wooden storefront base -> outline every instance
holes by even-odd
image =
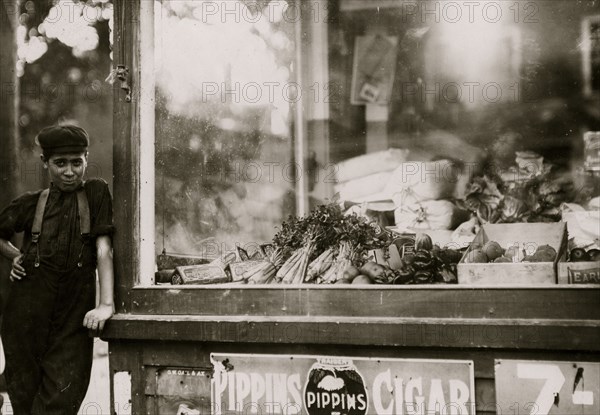
[[[152,2],[133,0],[115,2],[114,63],[129,68],[132,99],[128,101],[124,92],[115,93],[114,153],[114,200],[119,202],[115,214],[115,301],[118,313],[106,326],[102,337],[110,342],[110,362],[113,403],[125,396],[116,413],[158,414],[157,378],[161,368],[176,367],[211,370],[209,355],[214,352],[239,353],[327,355],[411,358],[466,359],[474,361],[477,408],[479,413],[495,413],[494,359],[517,359],[600,362],[600,288],[583,286],[509,287],[420,286],[406,287],[387,286],[281,287],[138,287],[138,283],[151,284],[152,262],[141,256],[154,254],[152,247],[141,248],[141,241],[154,227],[147,224],[148,193],[140,190],[152,189],[140,166],[148,161],[141,150],[149,151],[148,143],[153,143],[153,127],[147,118],[154,113],[153,94],[141,94],[145,87],[150,88],[141,68],[141,44],[153,27]],[[129,412],[121,411],[130,398],[133,405]]]
[[[132,414],[158,414],[158,396],[156,386],[157,373],[161,368],[168,367],[190,368],[211,370],[210,353],[216,351],[227,353],[289,354],[380,357],[381,358],[409,358],[473,360],[475,373],[475,394],[477,415],[496,414],[494,367],[494,359],[551,360],[582,361],[599,362],[600,358],[599,353],[583,352],[572,352],[541,350],[432,348],[428,347],[383,347],[347,345],[312,345],[296,344],[278,345],[258,343],[208,343],[200,342],[120,340],[110,343],[111,373],[130,370],[132,377]]]
[[[106,327],[102,337],[109,340],[111,373],[131,372],[133,413],[157,414],[158,396],[156,386],[157,373],[163,367],[178,367],[211,370],[210,353],[246,353],[448,359],[474,360],[477,414],[495,414],[494,359],[505,359],[600,362],[600,288],[570,286],[509,288],[485,287],[430,286],[426,287],[368,287],[360,289],[336,288],[313,289],[299,288],[135,288],[131,290],[132,314],[116,314]]]

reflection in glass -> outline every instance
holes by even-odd
[[[571,175],[583,161],[583,133],[600,130],[600,103],[596,76],[600,6],[597,1],[492,1],[322,0],[300,1],[285,0],[233,1],[156,1],[156,200],[157,251],[201,254],[201,244],[210,238],[230,245],[269,241],[282,220],[296,209],[298,165],[306,171],[309,207],[332,198],[337,191],[355,201],[385,198],[386,181],[400,161],[452,159],[463,169],[454,197],[459,197],[473,174],[490,163],[505,167],[514,165],[516,151],[534,151],[559,168],[558,174]],[[343,169],[340,163],[366,154],[373,155],[399,148],[355,168]],[[294,85],[300,79],[302,99],[296,104]]]
[[[200,254],[204,242],[212,241],[232,247],[236,244],[270,240],[275,231],[275,227],[293,208],[294,202],[288,197],[294,190],[293,169],[286,169],[293,160],[291,127],[292,111],[286,88],[293,79],[293,59],[294,55],[293,24],[281,19],[286,3],[262,7],[242,1],[211,2],[177,1],[155,2],[156,128],[156,249],[185,254]]]

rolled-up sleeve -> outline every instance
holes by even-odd
[[[107,184],[104,180],[96,179],[89,183],[88,188],[88,196],[90,199],[92,218],[92,223],[91,236],[95,237],[105,235],[112,236],[115,230],[113,222],[113,215],[112,198]]]
[[[0,238],[7,240],[11,239],[15,233],[23,232],[25,223],[25,216],[30,206],[25,206],[27,201],[32,198],[32,194],[26,194],[14,200],[0,212]]]

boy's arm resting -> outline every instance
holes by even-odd
[[[0,254],[6,258],[12,261],[12,265],[10,275],[10,281],[19,280],[26,275],[24,267],[21,265],[22,259],[22,255],[18,248],[17,248],[9,241],[0,237]]]
[[[21,253],[18,248],[17,248],[9,241],[5,239],[1,238],[0,239],[0,255],[1,255],[10,260],[12,260],[16,257],[21,255]]]
[[[94,330],[102,330],[107,320],[113,315],[114,311],[113,297],[114,283],[113,258],[111,241],[110,236],[103,235],[97,237],[96,243],[97,255],[97,266],[99,281],[99,303],[96,308],[88,312],[84,318],[83,325],[89,329]]]

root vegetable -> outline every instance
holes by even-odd
[[[303,282],[307,271],[308,263],[309,258],[314,248],[314,241],[310,240],[305,246],[295,251],[278,272],[276,275],[277,280],[285,284],[299,284]]]
[[[352,259],[355,255],[355,251],[349,242],[344,241],[340,244],[340,248],[337,256],[331,267],[323,274],[319,277],[319,282],[324,283],[335,283],[338,279],[343,279],[345,270],[349,268],[352,264]]]
[[[310,282],[315,280],[318,276],[322,274],[329,269],[332,265],[334,261],[334,248],[330,248],[326,250],[313,261],[309,264],[305,278],[305,282]]]
[[[243,280],[250,284],[267,284],[272,282],[276,274],[276,271],[283,258],[282,251],[277,249],[266,259],[255,266],[247,270],[243,275]]]

